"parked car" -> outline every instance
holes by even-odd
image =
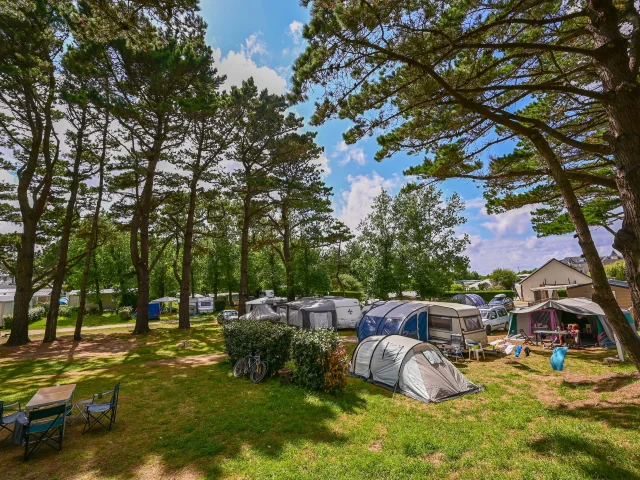
[[[508,328],[509,315],[508,312],[504,306],[498,306],[494,305],[479,308],[482,318],[482,322],[485,327],[487,334],[489,334],[495,330]]]
[[[238,320],[238,312],[235,310],[224,310],[217,316],[217,320],[219,324],[222,324],[228,321]]]
[[[509,298],[504,294],[497,294],[487,305],[494,306],[501,306],[505,307],[507,311],[513,310],[515,307],[513,299]]]

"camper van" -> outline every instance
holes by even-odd
[[[214,312],[214,301],[212,297],[189,297],[189,314],[191,315],[210,314]]]
[[[394,300],[385,303],[376,305],[362,317],[357,329],[358,340],[361,341],[372,335],[382,335],[397,334],[435,343],[449,343],[452,332],[462,334],[465,339],[487,345],[488,339],[478,307],[454,303]]]

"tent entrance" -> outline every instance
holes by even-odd
[[[580,331],[579,340],[579,346],[594,346],[598,345],[597,335],[598,331],[598,317],[595,315],[579,315],[574,313],[563,311],[557,311],[557,314],[560,318],[560,322],[563,328],[567,329],[569,325],[577,324]]]

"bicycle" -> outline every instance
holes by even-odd
[[[233,374],[234,378],[239,378],[245,375],[249,374],[250,377],[253,383],[260,383],[266,376],[268,369],[268,365],[266,361],[261,360],[260,355],[253,355],[250,354],[245,357],[238,359],[233,368]]]

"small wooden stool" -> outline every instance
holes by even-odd
[[[291,369],[287,368],[283,368],[277,371],[280,377],[280,384],[283,385],[288,385],[292,383],[293,376],[293,372]]]

